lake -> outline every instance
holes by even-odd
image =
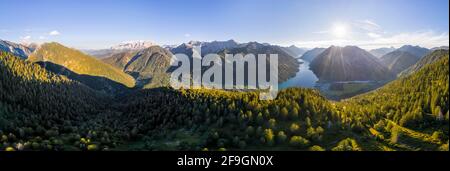
[[[309,65],[310,63],[301,59],[298,59],[299,63],[300,61],[301,63],[299,66],[299,70],[296,75],[296,76],[280,84],[279,83],[279,88],[282,89],[288,88],[291,87],[297,87],[314,88],[318,79],[314,73],[309,69]]]

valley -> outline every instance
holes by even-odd
[[[370,151],[412,151],[421,150],[430,151],[441,150],[448,151],[449,103],[448,95],[449,63],[448,50],[440,49],[425,52],[424,48],[404,46],[408,54],[423,53],[416,62],[403,65],[403,60],[394,60],[402,64],[399,70],[393,70],[383,64],[380,59],[357,47],[342,47],[332,46],[319,53],[295,50],[254,42],[241,44],[231,41],[201,42],[207,45],[206,52],[229,53],[277,53],[280,57],[281,90],[275,100],[260,100],[258,91],[232,91],[205,89],[186,89],[176,90],[165,85],[171,70],[168,66],[172,54],[180,51],[189,52],[194,41],[172,49],[140,42],[138,47],[129,43],[121,45],[120,52],[114,52],[99,59],[72,48],[68,48],[58,43],[42,44],[25,58],[8,47],[0,52],[0,149],[8,151],[80,151],[137,150],[141,151],[168,150],[224,151],[229,150]]]

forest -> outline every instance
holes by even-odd
[[[112,96],[92,89],[65,76],[52,73],[37,64],[25,61],[9,53],[0,51],[0,150],[10,151],[33,150],[67,151],[134,150],[155,151],[180,150],[213,151],[236,150],[290,150],[313,151],[415,151],[419,150],[432,151],[438,150],[449,151],[449,58],[448,53],[440,52],[437,60],[418,69],[414,73],[403,76],[374,91],[341,101],[331,101],[322,96],[317,90],[302,88],[290,88],[281,91],[275,100],[260,100],[258,91],[245,92],[202,89],[187,89],[175,90],[168,87],[138,90],[133,90],[118,96]]]

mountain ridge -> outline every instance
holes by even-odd
[[[374,56],[368,52],[358,47],[354,46],[344,46],[346,47],[331,46],[319,55],[311,62],[310,67],[312,71],[316,74],[320,81],[379,81],[384,80],[382,81],[390,80],[394,78],[393,74]]]
[[[90,81],[84,83],[89,83],[90,85],[94,85],[105,84],[104,86],[100,86],[97,90],[101,90],[105,89],[108,91],[118,91],[121,85],[131,88],[134,87],[134,79],[130,76],[115,68],[98,60],[95,58],[85,54],[78,50],[66,47],[58,43],[55,42],[51,43],[45,43],[38,49],[29,56],[28,61],[37,63],[38,61],[42,64],[50,64],[47,69],[56,69],[52,72],[69,74],[73,72],[77,74],[76,77],[83,75],[97,77],[100,79],[93,79]],[[120,84],[109,85],[110,79],[112,82],[116,82]]]

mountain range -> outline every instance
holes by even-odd
[[[391,51],[397,50],[393,47],[389,47],[391,48],[383,48],[373,49],[369,51],[371,54],[379,58],[387,54],[388,53],[393,52]]]
[[[89,56],[77,50],[55,43],[48,43],[38,46],[31,47],[6,41],[1,41],[2,50],[10,52],[24,59],[37,63],[54,72],[65,75],[93,87],[97,90],[103,90],[107,92],[114,92],[120,90],[121,86],[130,87],[147,88],[167,86],[170,73],[170,59],[173,54],[182,53],[192,56],[192,48],[201,45],[203,55],[210,53],[231,53],[235,54],[244,53],[266,54],[275,53],[279,55],[279,81],[283,82],[294,76],[298,70],[299,63],[294,59],[298,56],[302,59],[311,63],[310,68],[321,81],[387,81],[393,79],[398,74],[415,64],[424,55],[428,54],[430,50],[417,46],[406,45],[399,48],[384,48],[374,49],[369,52],[355,46],[320,48],[308,50],[294,46],[286,47],[254,42],[239,43],[231,39],[226,41],[214,41],[210,42],[192,41],[176,46],[166,46],[162,47],[150,41],[131,41],[123,42],[108,49],[92,50],[84,50]],[[441,46],[433,49],[444,49],[449,47]],[[379,59],[371,54],[382,55]],[[98,81],[104,84],[95,83]],[[105,63],[109,65],[105,67]]]
[[[395,74],[397,74],[401,72],[409,67],[413,65],[425,55],[431,51],[427,49],[417,46],[415,46],[405,45],[394,51],[386,54],[381,57],[380,59],[383,64],[389,68],[389,70]]]
[[[434,48],[433,52],[420,59],[420,60],[413,65],[406,69],[402,71],[399,75],[399,77],[403,77],[411,74],[419,70],[425,66],[429,64],[433,63],[443,57],[447,57],[448,59],[449,51],[447,47],[447,49],[443,48]]]
[[[172,55],[168,50],[163,48],[159,46],[153,46],[140,50],[134,50],[112,54],[112,56],[101,60],[133,76],[137,81],[135,86],[142,87],[146,87],[146,88],[162,86],[168,86],[170,75],[168,70],[170,66],[170,62]]]
[[[441,49],[428,52],[416,63],[402,72],[398,78],[379,59],[363,49],[353,46],[340,47],[331,45],[311,61],[311,68],[322,81],[373,80],[396,79],[377,89],[340,101],[327,100],[318,90],[303,88],[290,88],[281,90],[275,100],[261,101],[257,92],[248,92],[202,89],[189,89],[177,90],[165,87],[134,90],[134,80],[144,77],[154,79],[164,70],[171,53],[167,47],[152,46],[141,49],[128,49],[126,53],[112,55],[102,61],[73,48],[69,48],[57,43],[46,43],[41,45],[25,59],[14,55],[9,48],[0,52],[0,151],[91,151],[140,150],[144,151],[163,150],[215,151],[234,150],[267,150],[356,151],[448,151],[449,113],[449,59],[448,50]],[[254,42],[249,42],[233,48],[223,49],[218,53],[278,53],[280,60],[283,76],[290,76],[299,66],[294,57],[278,46]],[[414,55],[414,51],[406,53]]]
[[[401,51],[410,53],[411,54],[420,58],[423,57],[430,52],[430,50],[426,48],[418,46],[406,45],[403,46],[397,49],[397,51]]]
[[[298,71],[299,63],[294,56],[292,56],[283,49],[282,47],[271,45],[255,42],[251,42],[242,44],[238,47],[229,49],[225,49],[217,53],[223,57],[225,53],[232,54],[266,54],[268,58],[269,54],[278,54],[278,80],[280,83],[286,81],[290,78],[295,76]]]
[[[28,46],[11,42],[9,41],[0,40],[0,50],[12,53],[17,56],[23,59],[25,59],[35,50],[35,46]]]
[[[280,47],[284,50],[290,55],[296,58],[300,57],[302,55],[307,51],[309,50],[305,48],[300,48],[294,45],[292,45],[288,47]]]
[[[329,101],[312,89],[292,88],[281,91],[275,100],[261,101],[254,92],[240,92],[216,90],[175,90],[166,88],[150,89],[130,92],[120,98],[111,98],[98,93],[78,82],[48,71],[35,63],[28,62],[6,52],[0,52],[0,72],[2,76],[0,80],[0,126],[3,139],[0,149],[15,150],[47,150],[62,151],[87,150],[91,151],[104,150],[238,150],[258,149],[269,150],[276,148],[284,150],[377,151],[388,150],[392,151],[439,150],[448,151],[448,51],[438,50],[423,58],[426,63],[408,76],[399,78],[376,90],[339,102]],[[335,51],[362,51],[353,47],[330,47],[324,52]],[[42,48],[48,48],[45,43]],[[175,141],[180,143],[169,143]]]

